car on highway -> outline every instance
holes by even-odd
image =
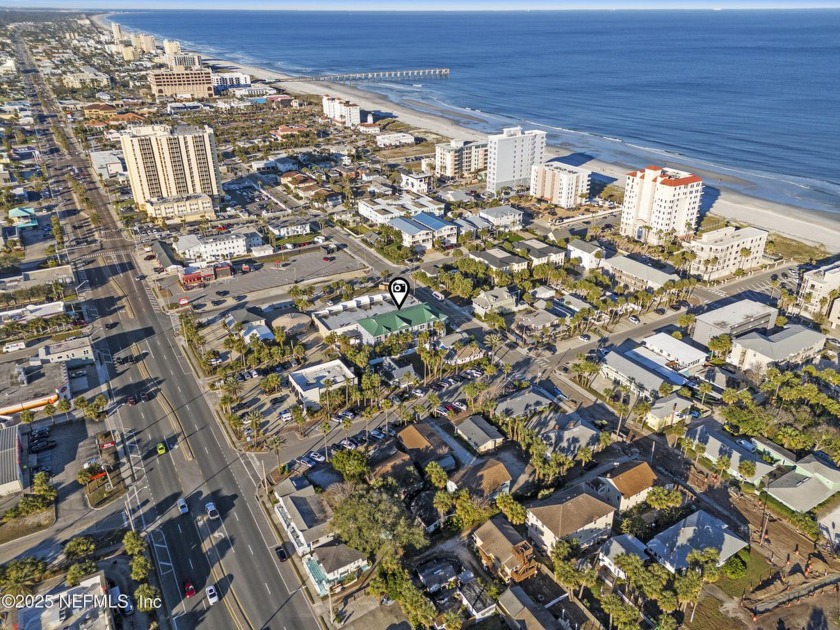
[[[127,399],[127,404],[130,406],[134,406],[136,403],[136,398],[133,396],[129,396]]]
[[[632,315],[628,318],[631,323],[635,324],[639,324],[641,322],[640,321],[639,317]]]
[[[325,256],[322,260],[325,262],[330,262],[332,261],[332,257]]]
[[[189,512],[189,508],[187,503],[186,503],[185,499],[181,498],[182,499],[178,499],[177,504],[178,509],[180,514],[186,514]]]
[[[307,455],[309,458],[314,460],[317,462],[321,463],[325,462],[325,456],[321,453],[317,451],[310,451]]]
[[[211,585],[206,587],[205,591],[209,605],[213,605],[219,601],[219,596],[215,586]]]
[[[288,554],[282,545],[275,548],[275,552],[278,558],[281,562],[285,562],[288,558]]]
[[[213,519],[219,519],[219,512],[216,507],[214,502],[208,502],[205,504],[205,508],[208,518]]]
[[[142,275],[137,275],[136,277],[135,275],[135,280],[139,282],[143,280],[144,278],[144,276]]]
[[[141,400],[144,402],[148,402],[150,399],[150,394],[147,392],[142,392],[141,396]]]
[[[185,597],[189,598],[195,596],[196,592],[195,588],[190,580],[186,580],[183,584],[184,593]]]
[[[578,336],[578,339],[584,342],[588,342],[591,341],[591,336],[587,334],[582,334]]]
[[[165,443],[163,442],[158,442],[156,446],[156,450],[157,454],[162,455],[166,453],[167,451],[167,447]]]

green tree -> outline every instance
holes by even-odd
[[[130,575],[132,580],[136,582],[142,582],[146,580],[153,568],[151,561],[144,555],[138,555],[133,558],[131,564],[131,571]]]
[[[96,572],[97,570],[96,564],[91,560],[86,560],[72,564],[69,568],[66,575],[66,582],[68,586],[77,586],[83,578]]]
[[[521,525],[525,523],[527,512],[523,505],[514,499],[510,493],[501,493],[495,499],[497,507],[513,525]]]
[[[33,494],[47,504],[55,502],[57,495],[57,491],[54,486],[50,483],[50,479],[46,472],[38,472],[33,479]]]
[[[156,600],[160,600],[160,593],[157,588],[149,584],[141,584],[135,591],[134,596],[137,603],[137,608],[140,612],[149,613],[156,611]]]
[[[73,561],[86,559],[92,557],[95,551],[95,545],[92,538],[84,536],[77,536],[68,541],[64,548],[64,554],[68,560]]]
[[[428,464],[425,469],[426,477],[431,485],[435,488],[440,490],[446,488],[448,480],[448,475],[438,463],[433,461]]]
[[[724,357],[731,351],[732,345],[732,336],[725,334],[711,338],[708,343],[708,348],[714,353],[716,357]]]
[[[23,558],[10,561],[0,567],[0,593],[15,596],[32,594],[43,579],[47,564],[42,560],[34,558]]]
[[[756,471],[756,465],[754,461],[745,459],[741,459],[738,466],[738,471],[741,476],[745,479],[750,479],[755,475]]]
[[[34,415],[33,411],[27,409],[20,412],[20,421],[25,424],[30,424],[34,419]]]
[[[676,488],[670,489],[660,486],[654,486],[649,492],[645,500],[650,507],[659,510],[679,507],[682,503],[682,495]]]
[[[132,557],[141,555],[145,553],[147,549],[147,544],[142,535],[133,530],[125,534],[122,541],[125,552]]]
[[[332,460],[332,464],[335,470],[341,474],[346,481],[359,482],[363,481],[369,474],[365,453],[359,450],[344,450],[334,453]]]
[[[724,564],[721,571],[730,579],[735,580],[740,579],[746,576],[748,571],[746,562],[740,557],[740,553],[730,557]]]

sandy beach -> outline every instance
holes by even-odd
[[[706,173],[687,164],[678,164],[669,162],[669,166],[691,171],[704,178],[707,190],[704,199],[704,209],[718,215],[810,243],[821,244],[831,253],[840,252],[840,220],[826,214],[751,197],[726,187],[727,179],[716,173]],[[436,115],[407,108],[393,102],[384,96],[343,83],[292,81],[282,83],[282,89],[292,94],[328,95],[354,101],[364,110],[394,115],[406,124],[450,138],[485,140],[487,135],[458,124],[445,117],[445,110]],[[625,173],[647,164],[616,164],[593,159],[582,165],[597,175],[615,180],[617,184],[623,186]],[[282,73],[216,58],[203,57],[207,64],[248,73],[254,78],[270,81],[290,78]],[[563,148],[548,145],[547,158],[560,160],[571,153]],[[93,21],[102,28],[111,31],[107,15],[92,16]]]

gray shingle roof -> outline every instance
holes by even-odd
[[[648,543],[647,548],[655,557],[661,558],[664,563],[678,571],[687,567],[687,556],[693,550],[700,550],[709,547],[719,550],[719,564],[723,564],[728,558],[749,544],[733,534],[724,522],[702,510],[701,509],[657,535]]]
[[[826,336],[817,331],[795,324],[774,335],[767,336],[755,331],[749,333],[736,339],[735,343],[743,347],[753,351],[775,362],[783,362],[803,351],[825,340]]]

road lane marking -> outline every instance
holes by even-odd
[[[250,544],[248,544],[249,549],[252,555],[254,555],[253,549],[252,548]]]
[[[267,584],[267,583],[264,582],[264,586],[265,585],[267,592],[268,590],[269,595],[271,595],[271,592]]]
[[[177,527],[180,534],[183,534],[180,524],[176,524]]]
[[[240,518],[239,520],[238,513],[237,515],[234,511],[234,515],[237,521],[239,522]]]
[[[194,569],[194,566],[191,558],[188,558],[188,559],[191,569]]]

